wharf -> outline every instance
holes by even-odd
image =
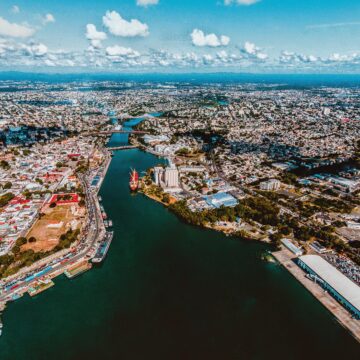
[[[360,321],[353,318],[349,312],[328,293],[319,285],[306,277],[306,273],[294,262],[295,256],[291,252],[284,248],[283,250],[271,253],[280,264],[281,264],[315,297],[331,312],[342,326],[349,331],[358,342],[360,342]]]
[[[112,157],[109,155],[106,161],[106,163],[104,167],[102,172],[101,173],[101,177],[99,182],[96,187],[96,193],[98,193],[99,192],[106,175],[111,163]]]

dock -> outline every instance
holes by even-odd
[[[344,328],[348,330],[359,343],[360,341],[360,321],[353,318],[350,313],[318,284],[306,277],[306,273],[294,262],[295,256],[289,250],[283,249],[283,250],[272,253],[276,260],[288,270],[303,286],[327,308]]]

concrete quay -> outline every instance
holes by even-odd
[[[283,250],[271,253],[275,259],[281,264],[315,297],[331,312],[342,326],[349,331],[356,340],[360,343],[360,321],[353,318],[349,312],[328,293],[319,285],[305,276],[307,274],[293,261],[296,257],[291,252],[284,248]]]

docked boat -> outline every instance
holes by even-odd
[[[96,253],[93,259],[92,260],[93,263],[99,263],[103,261],[107,253],[113,238],[114,232],[112,231],[108,232],[106,232],[105,236],[98,248]]]
[[[70,279],[71,279],[82,274],[88,270],[91,269],[92,265],[91,263],[90,263],[86,260],[82,260],[80,261],[75,263],[70,266],[65,270],[64,274]]]
[[[136,191],[138,189],[139,183],[139,176],[136,170],[134,169],[132,169],[130,173],[130,177],[129,186],[131,191]]]

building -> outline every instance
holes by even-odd
[[[165,171],[165,184],[167,188],[178,188],[179,186],[179,173],[175,165],[172,164],[171,166],[166,168]]]
[[[360,181],[358,180],[352,180],[344,178],[337,176],[332,176],[328,178],[329,183],[330,182],[341,189],[341,190],[351,192],[358,190],[360,187]]]
[[[349,311],[352,315],[358,319],[360,319],[360,287],[356,284],[323,258],[317,255],[305,255],[298,258],[298,265],[310,275],[310,277],[326,290],[330,294]]]
[[[280,189],[280,185],[281,185],[280,181],[276,179],[270,179],[270,180],[260,183],[260,188],[261,190],[270,191],[275,191]]]
[[[179,177],[179,172],[175,165],[171,164],[170,166],[165,168],[165,169],[161,167],[155,167],[154,170],[154,181],[156,185],[161,187],[167,192],[180,192],[183,190],[180,188]]]
[[[207,204],[212,207],[216,208],[220,208],[222,206],[229,207],[233,207],[237,205],[238,203],[237,199],[235,198],[231,195],[227,193],[223,192],[219,193],[221,192],[215,194],[207,196],[203,196]]]
[[[289,239],[285,238],[281,240],[282,244],[289,250],[297,256],[301,256],[303,254],[303,250],[298,247],[292,243]]]
[[[164,171],[165,170],[161,167],[154,167],[154,181],[157,186],[161,186],[161,178]]]

